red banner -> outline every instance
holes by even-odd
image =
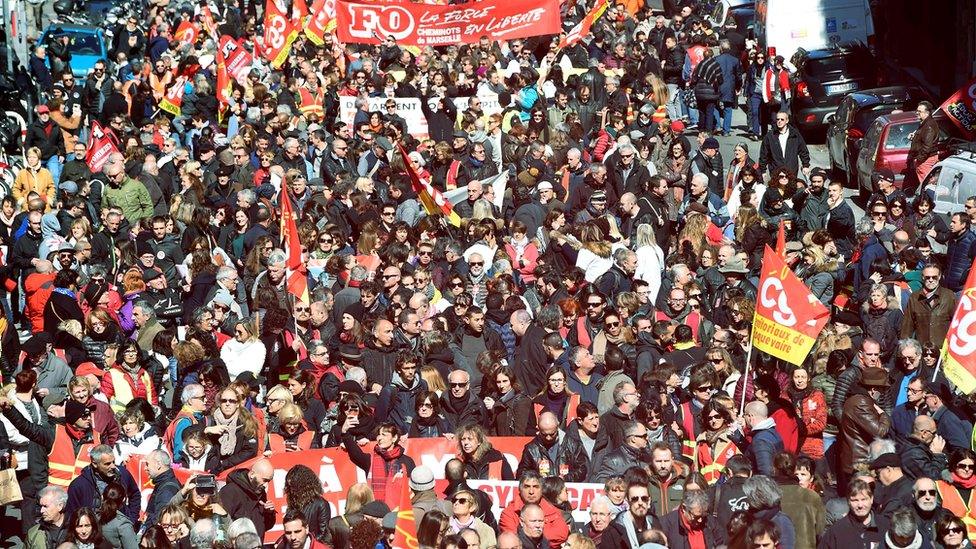
[[[344,508],[347,489],[353,484],[366,481],[366,473],[354,466],[344,449],[331,448],[326,449],[276,454],[268,457],[275,469],[273,480],[268,489],[268,500],[274,504],[279,514],[276,526],[265,534],[265,543],[273,543],[282,536],[281,519],[287,507],[284,492],[284,480],[288,470],[295,465],[303,464],[317,472],[323,485],[324,496],[332,508],[332,516],[338,516]],[[446,463],[455,457],[457,450],[455,441],[444,438],[403,440],[403,445],[407,453],[415,462],[417,466],[426,465],[432,470],[437,480],[435,490],[441,497],[446,484],[443,475]],[[497,515],[518,495],[517,481],[475,480],[471,479],[469,484],[486,492],[493,501],[492,511]],[[587,521],[586,514],[593,498],[603,493],[601,484],[569,483],[567,489],[577,520]],[[490,441],[494,448],[503,453],[511,466],[515,471],[524,446],[532,439],[528,437],[492,437]],[[388,495],[395,496],[401,492],[396,488],[398,482],[388,488]],[[242,463],[238,468],[248,468],[251,462]],[[372,443],[362,449],[371,453]],[[387,499],[392,508],[396,508],[396,503]]]
[[[253,63],[253,56],[243,47],[242,40],[235,40],[231,37],[227,35],[223,35],[220,40],[219,47],[224,57],[226,65],[226,70],[228,75],[242,85],[246,83],[247,74],[250,70]]]
[[[967,140],[971,140],[976,139],[976,79],[974,79],[965,86],[958,90],[938,108],[957,126]]]
[[[187,20],[182,22],[177,29],[174,37],[177,42],[191,44],[195,44],[199,33],[198,29],[192,21]]]
[[[829,311],[820,301],[816,299],[804,283],[791,271],[782,258],[767,245],[764,253],[753,326],[752,340],[757,349],[796,365],[802,364],[819,334],[829,319]]]
[[[103,128],[97,121],[92,121],[92,125],[86,155],[86,162],[92,173],[100,173],[110,154],[115,152],[119,152],[112,134],[112,130]]]
[[[945,375],[963,394],[967,395],[976,391],[976,332],[976,286],[976,261],[974,261],[961,294],[944,343],[943,352],[943,362]]]
[[[492,0],[456,5],[434,5],[397,1],[379,2],[359,2],[340,0],[336,3],[337,28],[339,40],[346,43],[363,43],[378,44],[386,37],[394,37],[400,46],[433,46],[477,43],[483,35],[493,40],[503,40],[561,33],[561,24],[558,0],[526,0],[522,2],[503,2]]]

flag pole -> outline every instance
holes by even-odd
[[[744,410],[746,398],[746,391],[751,362],[751,358],[754,346],[754,342],[752,340],[752,329],[750,329],[750,337],[749,348],[747,352],[745,367],[742,377],[742,392],[740,406],[740,415],[744,413]],[[753,326],[755,322],[755,313],[754,315]]]
[[[944,353],[940,352],[937,362],[935,366],[932,378],[932,382],[935,382],[938,375],[942,360],[943,360]]]

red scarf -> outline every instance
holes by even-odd
[[[682,507],[679,514],[683,526],[687,533],[688,533],[687,544],[690,549],[706,549],[706,542],[704,533],[704,529],[694,529],[686,517],[684,508]]]
[[[385,501],[386,495],[386,488],[389,477],[397,472],[389,472],[389,464],[398,458],[403,454],[403,446],[396,445],[386,451],[374,447],[374,455],[371,461],[371,485],[375,501]]]
[[[951,477],[953,486],[971,490],[976,488],[976,475],[971,476],[967,479],[964,479],[958,476],[956,472],[952,472]]]
[[[85,430],[77,429],[74,425],[65,423],[65,429],[67,433],[72,440],[81,441],[87,436],[88,432]]]

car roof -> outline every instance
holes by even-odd
[[[856,91],[848,95],[860,106],[879,104],[894,104],[903,103],[912,99],[924,96],[924,92],[920,88],[911,86],[891,86],[887,87],[877,88]]]
[[[899,124],[911,122],[918,122],[918,115],[913,111],[904,111],[902,112],[889,114],[879,117],[876,121],[880,121],[881,125],[894,124]]]
[[[102,32],[102,28],[94,26],[58,23],[60,24],[51,24],[45,29],[44,33],[53,34],[58,29],[71,32],[88,32],[93,33]]]

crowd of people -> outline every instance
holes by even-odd
[[[0,206],[4,319],[0,321],[0,469],[5,470],[3,537],[31,548],[259,548],[274,529],[279,547],[370,549],[395,543],[397,514],[388,504],[396,481],[408,479],[419,547],[468,549],[809,548],[962,548],[976,538],[974,403],[946,380],[938,358],[976,253],[976,196],[945,222],[925,189],[902,191],[891,171],[879,170],[862,216],[826,167],[813,165],[804,139],[790,122],[788,63],[755,47],[735,21],[714,29],[705,17],[714,2],[666,2],[664,15],[631,0],[612,3],[582,41],[559,48],[560,35],[415,49],[385,37],[378,46],[297,37],[282,68],[273,70],[253,46],[261,21],[254,1],[212,8],[218,31],[254,50],[254,65],[225,100],[217,92],[216,44],[199,10],[154,1],[115,31],[108,58],[76,84],[67,47],[36,45],[29,67],[45,99],[26,134],[25,164]],[[803,363],[797,366],[751,348],[762,255],[783,230],[787,264],[832,315]],[[344,508],[330,507],[317,471],[301,464],[277,476],[269,456],[338,447],[367,481],[343,487]],[[458,453],[439,470],[414,463],[403,445],[425,437],[453,439]],[[908,166],[923,171],[933,156],[932,105],[922,102]],[[468,484],[474,480],[516,480],[518,493],[495,514],[490,495]],[[96,121],[117,148],[94,174],[87,157]],[[426,200],[426,189],[467,192],[453,207],[459,227]],[[396,110],[401,99],[419,100],[429,135],[419,135]],[[600,494],[575,515],[566,483],[598,483]],[[594,5],[572,0],[562,3],[564,31],[579,23]],[[179,77],[188,78],[178,115],[159,106]],[[520,455],[504,455],[492,440],[530,436]],[[142,459],[152,487],[147,499],[127,464]],[[722,159],[718,136],[740,138],[730,159]],[[200,30],[191,43],[173,36],[188,21]],[[741,107],[747,114],[746,130],[732,129],[732,113]],[[285,494],[286,508],[268,498],[273,483]],[[355,114],[339,116],[344,97],[355,104]],[[760,142],[758,158],[751,158],[749,139]],[[497,113],[483,110],[497,96]]]

